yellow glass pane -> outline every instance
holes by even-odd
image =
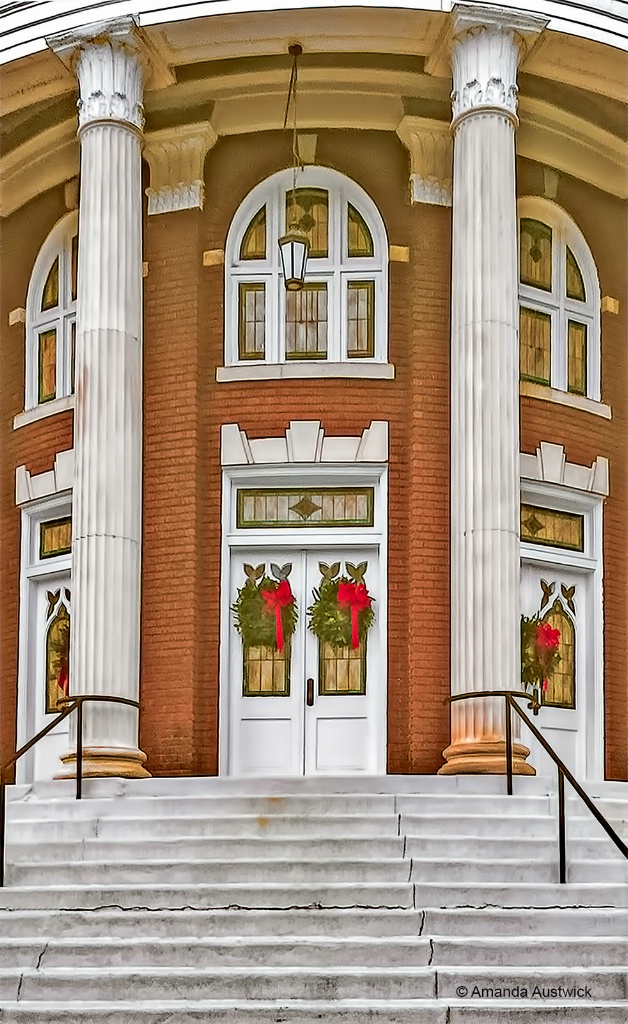
[[[525,284],[548,291],[552,290],[552,232],[551,228],[539,221],[533,219],[523,218],[520,223],[520,281]]]
[[[305,188],[299,188],[294,191],[290,190],[286,194],[286,229],[296,224],[307,234],[310,243],[309,258],[320,258],[328,256],[328,193],[325,189]]]
[[[361,282],[355,281],[349,281],[347,285],[347,325],[348,329],[347,354],[349,358],[374,357],[374,281]]]
[[[568,325],[568,392],[580,395],[586,395],[587,387],[587,325],[569,320]]]
[[[45,658],[46,662],[46,713],[51,713],[58,710],[58,701],[69,693],[69,660],[70,638],[70,615],[64,604],[60,603],[54,616],[48,627],[46,638]]]
[[[521,306],[520,311],[520,371],[521,379],[549,385],[551,372],[551,319],[550,315]]]
[[[362,641],[358,647],[354,649],[350,647],[334,647],[328,643],[319,644],[319,695],[366,694],[366,641]]]
[[[240,260],[264,259],[266,255],[266,207],[264,206],[255,214],[246,230],[241,244],[240,255]]]
[[[72,301],[75,301],[77,297],[77,284],[78,262],[78,236],[74,235],[71,241],[71,297]]]
[[[580,551],[584,551],[584,516],[522,503],[521,508],[521,539],[525,542]]]
[[[543,621],[560,631],[560,638],[558,650],[560,655],[560,661],[548,678],[547,688],[543,695],[543,704],[571,709],[576,707],[575,676],[576,665],[575,658],[575,629],[572,621],[565,611],[561,602],[557,599],[548,613],[544,616]]]
[[[584,284],[581,272],[576,260],[570,248],[566,246],[566,293],[569,298],[575,299],[581,301],[586,301],[586,296]]]
[[[71,516],[40,523],[40,558],[46,558],[70,552],[72,536],[71,527]]]
[[[288,696],[290,692],[290,656],[291,650],[290,643],[286,642],[282,653],[268,646],[245,646],[243,664],[243,696]]]
[[[327,358],[327,286],[322,283],[312,283],[304,286],[301,290],[286,292],[286,321],[285,342],[287,359],[308,359]]]
[[[39,334],[39,371],[38,400],[40,404],[54,399],[56,395],[56,329],[50,329]]]
[[[373,488],[323,489],[288,489],[264,490],[239,488],[237,494],[237,528],[312,527],[334,526],[338,527],[373,526]]]
[[[239,288],[239,356],[240,360],[253,359],[263,359],[265,354],[265,284],[256,282],[254,283],[240,283]]]
[[[42,303],[41,307],[42,311],[54,308],[59,305],[59,258],[57,257],[52,264],[45,283],[42,296]]]
[[[350,204],[348,204],[348,257],[370,257],[374,255],[374,248],[372,236],[369,229],[360,213]]]

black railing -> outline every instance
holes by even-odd
[[[628,859],[628,847],[593,802],[539,730],[521,708],[515,698],[525,697],[530,702],[528,706],[538,715],[539,706],[535,699],[523,691],[494,690],[490,691],[474,691],[453,695],[448,698],[449,702],[471,699],[495,697],[503,697],[505,706],[505,753],[508,796],[513,794],[513,774],[512,709],[518,714],[556,765],[558,784],[558,808],[559,878],[561,884],[565,884],[567,879],[565,804],[565,777],[569,782],[575,791],[623,855]]]
[[[0,767],[0,886],[4,886],[5,870],[6,806],[6,791],[5,773],[25,754],[61,722],[77,710],[76,775],[76,800],[82,799],[83,766],[83,721],[84,717],[83,706],[85,702],[106,702],[132,706],[139,709],[139,702],[130,699],[105,695],[77,695],[61,699],[58,704],[63,708],[58,716],[16,752],[10,760]]]

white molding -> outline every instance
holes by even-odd
[[[31,476],[25,465],[21,465],[16,468],[16,505],[20,506],[26,503],[37,499],[48,498],[71,490],[73,486],[74,462],[74,450],[70,449],[56,453],[54,461],[53,470]]]
[[[319,421],[291,421],[284,437],[274,437],[251,439],[234,423],[221,425],[221,466],[268,465],[283,465],[315,463],[338,464],[344,465],[354,463],[386,463],[388,459],[388,421],[371,421],[370,426],[364,429],[361,435],[351,437],[327,436]]]
[[[522,481],[536,481],[558,485],[578,491],[586,491],[605,498],[609,493],[609,463],[606,457],[598,456],[590,467],[567,462],[563,445],[542,441],[534,454],[520,453],[520,474]]]
[[[361,379],[395,379],[395,365],[390,363],[358,360],[343,362],[331,362],[316,360],[315,362],[297,361],[282,363],[252,363],[216,368],[216,382],[268,380],[281,379],[348,378]]]
[[[13,430],[18,429],[29,424],[49,417],[68,410],[74,410],[75,406],[75,394],[70,394],[39,405],[16,414],[13,420]]]
[[[412,202],[448,206],[452,205],[453,150],[449,123],[427,118],[405,115],[397,127],[397,135],[409,151],[411,163],[411,174],[410,181]]]
[[[612,419],[612,410],[609,405],[595,400],[535,383],[526,381],[520,381],[520,395],[546,401],[580,410],[607,419]]]
[[[150,186],[145,190],[148,197],[148,215],[154,215],[194,208],[203,208],[204,196],[204,164],[207,153],[216,143],[218,135],[209,122],[178,126],[148,133],[145,137],[144,155],[150,167]]]

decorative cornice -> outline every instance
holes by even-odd
[[[455,129],[462,118],[470,114],[491,112],[505,116],[515,125],[517,110],[517,66],[530,50],[547,23],[547,19],[518,14],[510,10],[497,8],[492,10],[473,4],[457,4],[454,9],[451,18],[426,66],[427,73],[447,75],[450,62],[453,74],[452,109],[453,113],[452,124]]]
[[[411,202],[448,206],[452,206],[452,142],[449,124],[432,119],[406,115],[402,119],[397,128],[397,135],[410,152],[411,166]]]
[[[235,423],[223,424],[221,428],[221,466],[266,464],[327,463],[343,464],[356,462],[383,463],[388,462],[388,421],[373,421],[359,436],[345,437],[327,437],[319,421],[291,421],[284,436],[252,439]]]
[[[530,480],[556,484],[604,496],[609,495],[609,463],[606,457],[598,456],[590,467],[567,462],[563,445],[547,442],[541,442],[534,455],[520,453],[520,474],[522,480]]]
[[[31,474],[24,465],[18,466],[16,470],[16,505],[21,505],[30,501],[54,495],[72,489],[74,473],[74,448],[56,453],[52,470],[35,475]]]
[[[144,154],[150,168],[150,187],[146,189],[149,215],[166,213],[191,208],[202,208],[204,197],[204,162],[207,153],[217,141],[218,135],[208,121],[151,132],[146,136]]]

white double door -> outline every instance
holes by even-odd
[[[539,714],[531,718],[554,750],[580,781],[596,774],[597,745],[594,733],[599,717],[594,637],[593,574],[585,570],[579,570],[557,564],[524,562],[522,566],[522,612],[529,616],[539,612],[540,616],[560,631],[559,651],[561,658],[556,670],[549,679]],[[532,750],[529,759],[539,774],[555,775],[555,765],[523,724],[520,738]],[[523,710],[531,714],[523,702]]]
[[[382,662],[384,618],[382,610],[378,547],[298,548],[276,547],[232,551],[230,570],[228,686],[222,697],[227,703],[222,720],[228,732],[228,750],[222,754],[229,774],[277,776],[371,774],[385,773],[386,664]],[[347,562],[350,569],[363,568],[363,580],[373,600],[374,622],[360,648],[332,648],[321,643],[308,626],[310,609],[325,572],[333,570],[339,562],[336,576],[347,576]],[[296,605],[297,614],[294,632],[281,655],[267,647],[246,647],[236,629],[233,606],[252,569],[261,577],[261,566],[268,578],[287,577]]]

